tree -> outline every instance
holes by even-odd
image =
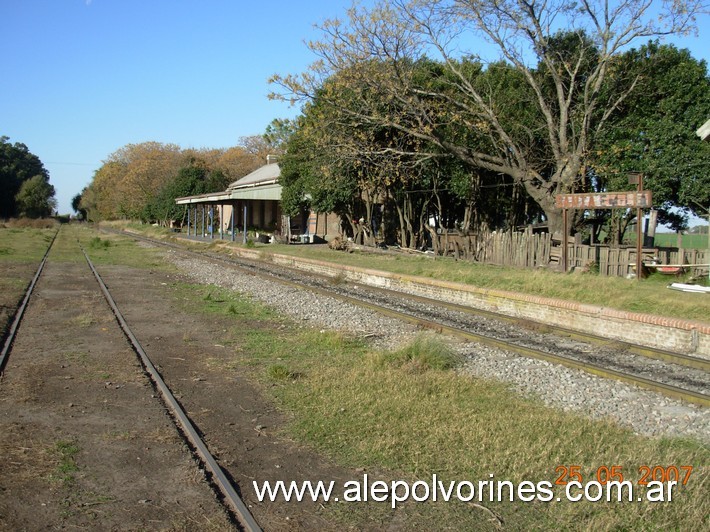
[[[166,226],[172,220],[182,220],[185,216],[186,207],[175,204],[175,198],[189,196],[213,191],[206,188],[208,176],[205,168],[198,165],[190,165],[180,169],[176,177],[164,186],[145,207],[141,217],[146,221],[157,221]]]
[[[530,219],[535,209],[525,209],[525,197],[509,178],[475,168],[451,156],[436,145],[375,121],[363,120],[359,113],[365,103],[373,113],[394,115],[407,112],[400,109],[400,102],[370,87],[363,89],[360,79],[366,70],[368,79],[378,77],[380,87],[388,83],[387,77],[397,75],[386,63],[373,60],[353,68],[338,72],[325,81],[313,100],[307,104],[282,160],[281,180],[283,208],[292,215],[307,209],[339,213],[349,225],[351,236],[372,245],[377,228],[377,239],[411,248],[425,244],[427,231],[436,247],[439,229],[468,231],[486,224],[490,227],[513,227]],[[411,75],[417,79],[418,86],[436,88],[443,91],[448,80],[442,64],[423,58],[412,65]],[[451,119],[452,109],[438,102],[431,102],[429,114],[447,129],[446,136],[461,139],[472,137],[468,130],[457,125]],[[487,84],[502,83],[513,69],[499,69],[485,79]],[[470,75],[481,77],[481,66],[469,63]],[[526,107],[524,101],[519,104],[521,113]]]
[[[215,164],[215,168],[223,173],[228,183],[235,181],[255,170],[265,163],[265,154],[262,158],[261,153],[255,154],[248,152],[246,148],[242,146],[236,146],[224,150]]]
[[[267,156],[272,154],[272,149],[270,144],[264,135],[252,135],[239,138],[239,147],[246,151],[247,153],[258,161],[258,167],[266,164]]]
[[[55,190],[46,177],[42,175],[37,175],[23,182],[15,198],[18,211],[21,216],[32,218],[39,218],[51,216],[56,208]]]
[[[123,202],[121,191],[118,185],[124,177],[126,169],[124,165],[118,162],[106,162],[94,172],[92,182],[82,193],[81,208],[87,211],[87,220],[94,222],[118,218]]]
[[[81,200],[79,205],[82,212],[86,213],[84,219],[89,222],[96,222],[101,220],[98,214],[98,209],[96,196],[97,196],[94,182],[93,182],[83,190],[81,196]]]
[[[296,126],[295,120],[287,119],[277,119],[279,118],[273,120],[267,127],[263,137],[267,143],[274,152],[274,155],[279,155],[283,153],[290,137],[294,133]]]
[[[710,79],[705,62],[693,59],[689,52],[672,46],[651,42],[639,48],[630,50],[616,58],[609,76],[610,85],[625,85],[636,82],[636,89],[626,98],[601,134],[597,136],[590,152],[590,162],[597,189],[602,190],[626,190],[632,188],[627,183],[628,172],[643,172],[645,188],[652,190],[654,205],[660,206],[659,221],[679,230],[684,228],[688,218],[678,214],[677,209],[689,209],[702,214],[710,205],[710,144],[703,143],[694,132],[706,121],[710,107]],[[623,228],[617,224],[611,231],[620,240]],[[621,223],[636,215],[632,210],[625,219],[616,218]]]
[[[593,140],[636,86],[633,80],[624,91],[602,92],[613,58],[636,40],[661,35],[683,33],[693,29],[696,14],[707,11],[702,0],[664,1],[661,6],[648,0],[623,0],[612,5],[602,0],[536,2],[517,0],[392,0],[369,10],[351,7],[347,25],[336,19],[322,24],[323,40],[309,44],[320,59],[303,76],[276,76],[273,80],[286,90],[279,96],[293,100],[312,99],[323,82],[335,72],[360,69],[365,74],[370,60],[376,59],[390,66],[394,76],[360,76],[357,97],[376,90],[398,105],[397,114],[382,113],[362,98],[361,105],[350,109],[364,123],[378,123],[431,143],[471,166],[509,176],[522,186],[544,212],[552,231],[562,229],[561,213],[555,206],[555,194],[578,190],[584,184],[587,155]],[[526,89],[530,113],[504,118],[500,110],[506,106],[469,66],[478,62],[474,53],[462,53],[463,37],[473,33],[484,37],[497,48],[501,60],[515,71]],[[412,66],[416,60],[436,51],[448,74],[447,84],[419,87]],[[440,122],[438,109],[445,105],[452,111],[447,115],[457,125],[470,131],[462,138],[448,136],[449,125]],[[558,32],[559,27],[569,28],[564,34]]]
[[[78,219],[83,220],[87,220],[87,210],[82,207],[82,199],[87,190],[87,186],[81,192],[75,195],[72,199],[71,205],[73,210],[77,215]]]
[[[35,176],[41,176],[48,181],[49,175],[39,158],[30,152],[26,145],[19,143],[10,144],[8,136],[0,136],[0,188],[2,192],[0,196],[0,218],[16,217],[19,213],[16,197],[23,183]]]
[[[358,194],[357,183],[353,172],[349,172],[347,166],[332,151],[320,149],[322,144],[319,138],[323,131],[318,127],[316,104],[308,105],[311,110],[300,117],[297,127],[286,145],[286,151],[279,163],[281,172],[279,182],[282,187],[281,206],[283,213],[289,216],[297,216],[306,211],[311,210],[318,212],[333,212],[350,221],[359,217],[356,206]]]
[[[147,142],[139,144],[130,144],[121,148],[109,156],[95,173],[89,188],[91,192],[81,206],[87,210],[92,220],[124,218],[139,218],[146,206],[161,189],[175,177],[185,158],[181,150],[177,145],[154,142]]]

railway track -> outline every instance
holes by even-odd
[[[3,346],[0,352],[0,376],[3,371],[14,340],[35,286],[45,266],[50,251],[60,231],[57,230],[50,242],[32,279],[29,284],[21,301],[18,307],[11,318],[11,324],[3,340]]]
[[[159,394],[181,436],[198,459],[199,466],[208,470],[211,483],[219,492],[217,500],[226,507],[241,529],[248,531],[260,531],[261,529],[225,473],[220,466],[188,415],[182,407],[130,327],[120,310],[108,287],[92,262],[86,250],[77,243],[97,283],[119,326],[139,359],[141,365]],[[0,360],[0,372],[1,374],[11,354],[14,341],[19,331],[23,316],[46,264],[59,230],[50,243],[33,278],[29,284],[21,303],[16,311],[11,325],[5,338]]]
[[[577,369],[602,377],[624,382],[705,407],[710,406],[710,397],[707,392],[710,361],[695,357],[607,339],[591,334],[586,334],[518,319],[413,295],[351,283],[334,283],[331,278],[258,261],[231,257],[205,251],[196,252],[172,243],[160,241],[131,233],[131,237],[222,264],[290,286],[310,290],[324,296],[335,298],[425,328],[446,333],[468,341],[476,342],[513,352],[523,356],[539,359]]]

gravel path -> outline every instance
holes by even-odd
[[[525,395],[537,397],[550,406],[580,413],[596,419],[610,419],[644,436],[690,437],[710,444],[710,412],[700,407],[671,399],[659,394],[550,363],[526,358],[497,349],[472,343],[452,343],[466,360],[460,371],[476,376],[495,379],[506,382]],[[393,348],[407,343],[419,333],[416,328],[401,321],[375,314],[365,309],[331,298],[316,295],[308,291],[284,286],[277,283],[266,283],[261,279],[197,258],[188,258],[170,250],[167,255],[174,264],[194,282],[218,285],[242,293],[270,306],[309,327],[342,329],[342,324],[358,324],[347,329],[348,333],[366,337],[378,348]]]

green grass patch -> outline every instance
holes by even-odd
[[[71,322],[79,327],[86,328],[97,323],[92,312],[86,312],[71,319]]]
[[[39,263],[47,248],[56,230],[52,229],[18,228],[12,228],[2,227],[0,230],[0,265],[5,261],[19,263]]]
[[[422,347],[432,343],[422,342],[394,353],[362,353],[362,346],[353,346],[341,337],[331,337],[323,348],[324,335],[304,332],[287,342],[276,342],[259,352],[263,360],[256,367],[287,359],[289,371],[300,367],[305,377],[269,390],[279,403],[295,416],[289,431],[295,436],[348,467],[390,471],[393,478],[429,480],[435,472],[442,481],[487,480],[492,473],[498,479],[519,482],[526,480],[555,482],[557,466],[581,465],[586,479],[593,479],[600,466],[621,465],[628,479],[639,480],[638,468],[645,464],[679,464],[696,466],[697,475],[672,504],[642,504],[550,503],[546,505],[520,503],[484,503],[512,529],[551,528],[625,529],[675,527],[699,523],[710,509],[706,496],[708,449],[691,442],[645,439],[610,423],[596,422],[556,411],[529,400],[522,399],[502,385],[455,374],[435,367],[424,371]],[[440,503],[417,506],[406,527],[415,529],[478,528],[489,517],[465,504]],[[253,352],[241,355],[254,361]],[[372,363],[373,359],[394,363]],[[347,521],[356,516],[341,516]]]
[[[681,246],[685,249],[708,249],[709,245],[708,236],[707,234],[683,234],[681,237]],[[655,245],[659,247],[678,247],[678,236],[674,233],[656,233],[654,241]]]
[[[213,285],[195,285],[187,283],[177,282],[171,286],[174,296],[181,300],[186,309],[197,309],[202,312],[227,316],[239,319],[240,326],[253,320],[279,320],[278,315],[270,308],[245,298],[229,290]]]
[[[389,366],[402,369],[409,372],[420,373],[430,370],[436,370],[440,371],[454,368],[459,364],[460,358],[440,337],[429,335],[420,335],[411,343],[398,350],[390,352],[378,352],[370,355],[370,362],[377,367]]]
[[[111,240],[104,240],[97,236],[90,239],[88,245],[89,248],[95,250],[106,249],[111,246]]]
[[[74,473],[79,471],[75,458],[79,451],[79,448],[74,441],[61,440],[56,442],[53,450],[57,461],[56,472],[51,475],[51,480],[58,481],[64,484],[71,484],[75,481]]]
[[[51,260],[58,262],[84,262],[85,259],[81,251],[81,246],[85,249],[93,262],[97,265],[123,265],[132,267],[168,271],[174,271],[173,266],[162,259],[162,249],[149,247],[140,244],[128,236],[116,235],[98,235],[95,228],[87,224],[68,224],[62,225],[51,253]],[[38,256],[37,261],[41,258],[53,234],[52,230],[43,230],[45,234],[39,237],[26,234],[31,230],[0,229],[0,246],[4,245],[2,238],[3,232],[16,231],[15,239],[31,241],[41,237],[44,241],[39,247],[41,252],[35,251],[33,256]],[[12,257],[20,255],[14,251]]]
[[[283,381],[294,378],[294,374],[283,364],[275,364],[268,367],[267,372],[269,379],[276,381]]]

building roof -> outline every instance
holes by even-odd
[[[229,191],[241,188],[259,186],[276,183],[280,176],[280,166],[276,163],[271,163],[263,166],[247,175],[232,183],[228,186],[227,191]]]
[[[186,197],[176,198],[175,202],[180,205],[185,204],[220,203],[235,200],[274,200],[279,201],[281,197],[281,186],[277,183],[280,176],[280,166],[276,163],[271,163],[263,166],[229,185],[225,191]]]
[[[710,141],[710,120],[709,120],[703,124],[697,131],[696,134],[704,141]]]

